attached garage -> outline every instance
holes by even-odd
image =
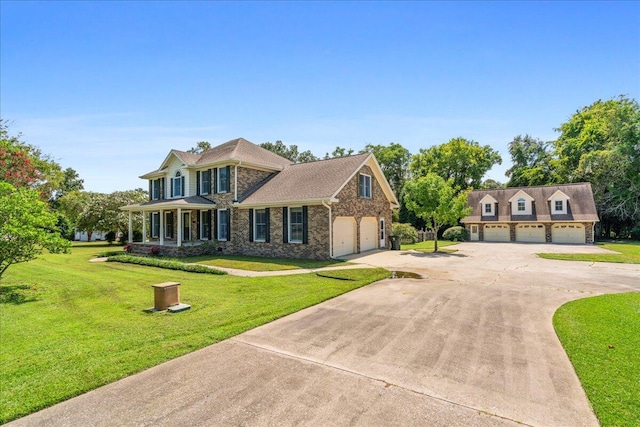
[[[510,242],[510,235],[509,226],[505,224],[485,224],[484,227],[484,241],[493,242]]]
[[[374,249],[376,249],[378,241],[377,234],[377,219],[374,217],[362,217],[360,224],[360,251],[362,252]]]
[[[354,217],[336,217],[333,226],[333,256],[336,257],[347,255],[355,253],[356,229],[356,221]]]
[[[541,224],[520,224],[516,226],[516,241],[519,242],[545,243],[546,241],[545,226]]]
[[[553,243],[585,244],[586,241],[585,228],[583,224],[554,224],[552,228],[552,239]]]

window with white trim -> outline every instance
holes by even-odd
[[[371,198],[371,176],[363,174],[359,174],[359,197],[364,198]]]
[[[181,197],[182,195],[182,176],[180,171],[176,171],[175,175],[172,179],[172,197]]]
[[[201,240],[209,240],[211,231],[210,217],[210,211],[206,210],[202,210],[200,213],[200,236]]]
[[[517,201],[517,210],[518,212],[522,212],[526,211],[526,202],[524,198],[519,198]]]
[[[230,219],[229,216],[229,212],[228,208],[223,210],[217,210],[217,240],[221,241],[225,241],[229,240],[229,223]]]
[[[200,195],[208,195],[210,191],[211,187],[211,171],[209,168],[208,170],[202,171],[200,173]]]
[[[259,242],[266,242],[267,226],[267,218],[266,209],[255,209],[254,212],[254,241]]]
[[[169,239],[173,238],[173,212],[165,212],[165,229],[164,227],[165,233],[165,238],[169,238]]]
[[[289,243],[303,243],[304,226],[303,223],[303,207],[293,207],[289,209]]]
[[[217,193],[226,193],[229,186],[229,168],[225,167],[221,167],[223,168],[218,168],[217,175],[218,173],[217,180]]]
[[[160,232],[160,216],[159,212],[153,212],[151,215],[151,237],[154,238],[159,238]]]
[[[564,210],[564,201],[562,200],[555,200],[554,207],[555,212],[563,212]]]

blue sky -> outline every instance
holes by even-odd
[[[0,1],[0,114],[23,139],[53,156],[62,166],[76,168],[89,191],[109,192],[147,186],[138,176],[157,168],[171,148],[186,150],[205,139],[215,145],[241,136],[255,143],[280,140],[321,156],[339,146],[359,150],[366,144],[400,143],[412,152],[461,136],[491,146],[502,154],[503,164],[494,168],[487,176],[504,182],[510,162],[507,147],[515,135],[527,133],[542,140],[556,139],[555,129],[581,107],[622,94],[640,99],[640,2],[128,2],[21,2]]]

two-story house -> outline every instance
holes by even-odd
[[[326,259],[386,247],[391,229],[391,210],[399,205],[374,156],[370,153],[297,164],[240,137],[196,155],[172,149],[158,169],[140,177],[148,181],[150,200],[145,203],[121,207],[130,214],[129,236],[132,236],[132,214],[143,213],[143,242],[133,242],[134,251],[143,253],[149,251],[149,246],[158,246],[162,255],[193,254],[212,249],[227,254],[317,259]]]
[[[471,214],[460,221],[465,224],[471,241],[560,243],[586,244],[594,242],[594,224],[599,221],[590,183],[569,184],[472,191],[467,201],[472,210]]]

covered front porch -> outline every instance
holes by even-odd
[[[215,207],[215,202],[199,196],[195,196],[177,199],[151,201],[144,203],[124,206],[120,208],[129,213],[128,228],[129,243],[140,245],[156,245],[168,247],[199,246],[205,241],[212,239],[211,212]],[[134,216],[137,212],[142,215],[142,238],[139,242],[134,240]],[[194,230],[193,223],[197,224]]]

